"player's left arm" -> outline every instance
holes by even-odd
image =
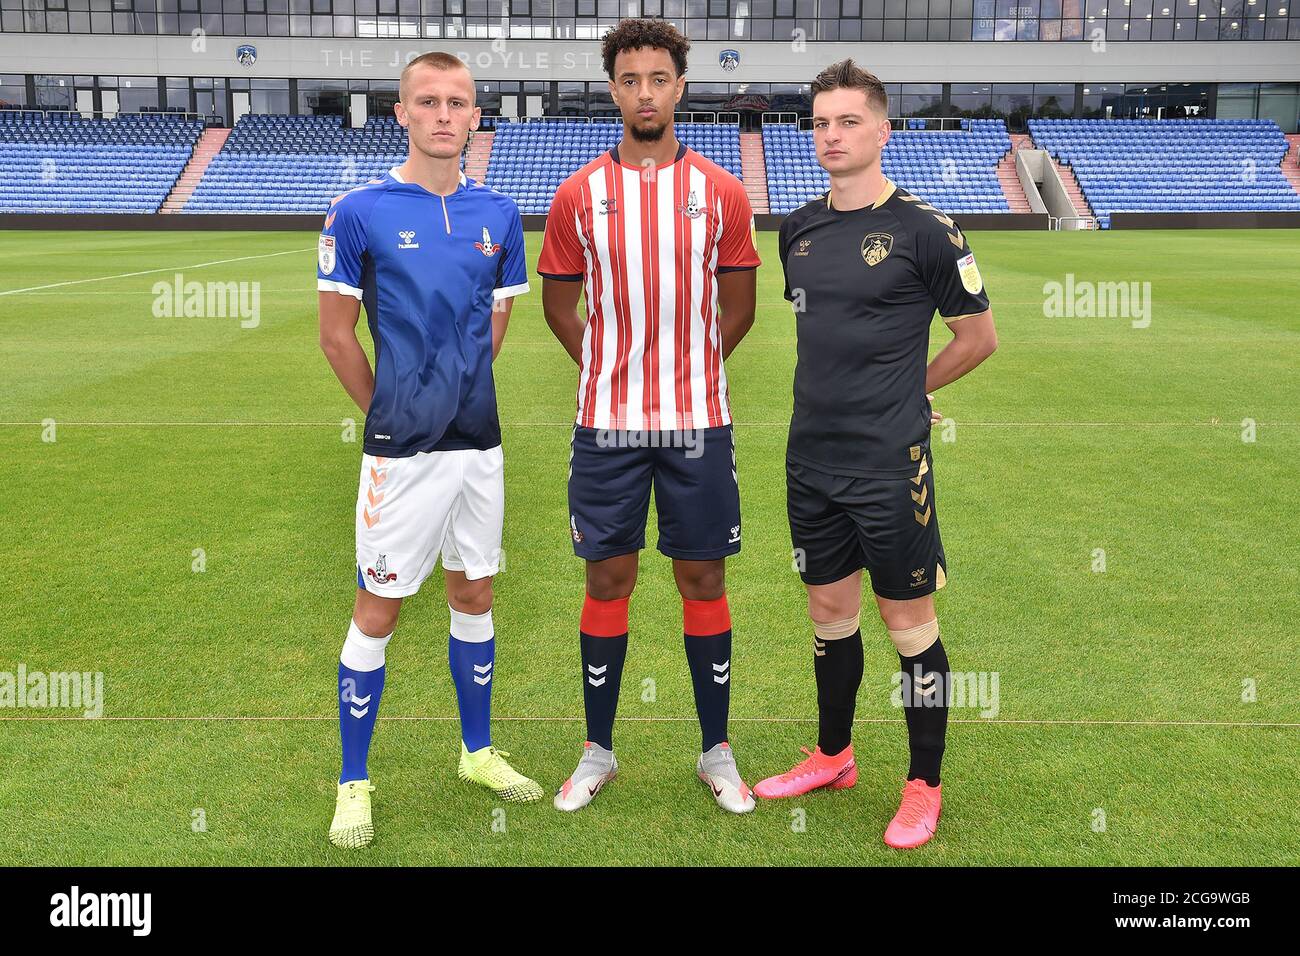
[[[513,298],[494,299],[491,313],[492,321],[492,353],[494,361],[500,352],[507,330],[513,303]]]
[[[529,286],[526,261],[526,250],[521,217],[515,204],[511,201],[511,220],[508,230],[503,259],[499,262],[496,286],[493,291],[493,304],[491,313],[492,331],[492,353],[494,361],[501,350],[507,330],[514,297],[529,291]]]
[[[761,263],[756,246],[757,238],[753,213],[745,190],[738,180],[730,177],[721,191],[723,227],[722,237],[718,246],[717,284],[723,357],[727,358],[753,326],[756,307],[756,269]]]
[[[750,268],[736,271],[720,272],[717,277],[723,359],[728,358],[738,344],[753,326],[756,312],[756,269]]]
[[[980,313],[945,319],[954,337],[936,354],[927,367],[926,392],[930,393],[957,380],[978,366],[997,349],[997,337],[991,309],[985,309]]]
[[[927,367],[926,392],[930,393],[957,380],[978,366],[997,349],[997,338],[989,301],[975,258],[959,228],[950,219],[934,217],[936,221],[920,231],[917,238],[917,259],[937,310],[953,333],[953,338],[936,354]]]

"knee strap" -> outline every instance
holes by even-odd
[[[851,617],[836,621],[813,621],[815,636],[822,641],[843,639],[850,636],[860,629],[860,612]]]
[[[939,638],[939,626],[937,618],[929,622],[910,628],[899,630],[889,629],[888,634],[902,657],[914,657],[928,650]]]

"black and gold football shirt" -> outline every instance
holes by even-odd
[[[989,304],[974,257],[956,222],[937,209],[889,182],[874,204],[848,212],[834,209],[827,194],[790,213],[781,226],[778,245],[786,282],[785,295],[794,305],[797,329],[797,363],[794,381],[794,408],[787,450],[788,459],[831,473],[867,477],[913,476],[928,446],[930,409],[925,390],[930,325],[936,310],[949,322],[988,310]]]

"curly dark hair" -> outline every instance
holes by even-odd
[[[671,56],[678,76],[684,75],[687,68],[687,55],[690,45],[689,40],[670,23],[659,18],[631,18],[621,20],[615,28],[606,33],[602,40],[601,49],[603,66],[610,79],[614,79],[615,59],[618,53],[643,48],[666,50]]]

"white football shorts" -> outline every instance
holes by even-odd
[[[494,575],[499,571],[504,505],[503,454],[501,446],[486,450],[470,449],[423,452],[410,457],[390,458],[363,455],[356,512],[356,544],[359,587],[382,597],[402,597],[414,594],[433,571],[440,555],[445,570],[463,571],[470,580]]]

